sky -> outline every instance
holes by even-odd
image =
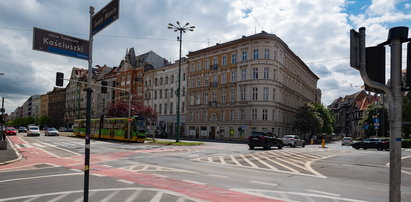
[[[93,65],[118,66],[129,48],[134,48],[137,55],[145,53],[151,50],[172,62],[178,60],[179,46],[176,38],[178,34],[167,28],[168,23],[179,21],[183,24],[187,22],[195,26],[195,30],[184,34],[182,54],[237,39],[264,31],[276,35],[283,40],[296,55],[300,57],[319,78],[318,86],[322,91],[322,104],[328,105],[337,98],[360,91],[363,82],[358,71],[349,66],[349,35],[350,29],[366,28],[366,46],[374,46],[387,40],[388,30],[393,27],[400,26],[411,27],[411,1],[407,0],[310,0],[148,0],[120,0],[120,18],[93,37]],[[88,67],[88,61],[32,50],[33,27],[36,27],[88,40],[89,26],[89,7],[93,6],[97,12],[111,1],[107,0],[0,0],[0,74],[0,96],[5,98],[4,108],[8,114],[23,104],[31,95],[44,94],[54,88],[56,72],[63,72],[66,78],[69,77],[72,67]],[[404,51],[403,58],[403,69],[406,63]],[[389,64],[387,64],[387,75],[389,72]],[[387,54],[391,51],[387,48]]]

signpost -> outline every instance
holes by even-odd
[[[55,54],[72,57],[80,59],[88,60],[89,56],[89,41],[85,40],[62,34],[42,29],[33,27],[33,50],[42,51]]]
[[[119,0],[113,0],[109,3],[92,17],[92,21],[91,34],[94,35],[112,23],[119,18]]]

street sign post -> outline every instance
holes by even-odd
[[[109,3],[92,17],[92,28],[91,32],[93,36],[119,18],[119,0],[114,0]]]
[[[33,50],[41,51],[65,56],[74,57],[74,58],[88,60],[89,56],[89,41],[85,40],[62,34],[42,29],[33,27]]]

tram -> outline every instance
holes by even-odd
[[[104,119],[97,118],[91,119],[90,137],[93,138],[124,141],[144,143],[146,136],[146,121],[143,117],[137,116],[133,116],[129,118],[128,117],[112,118],[102,118]],[[77,136],[86,137],[86,119],[79,119],[74,121],[73,134]],[[128,127],[130,121],[130,133],[128,133]]]

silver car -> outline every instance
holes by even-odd
[[[284,147],[285,146],[289,146],[294,147],[298,146],[305,147],[305,141],[299,138],[299,136],[295,135],[285,135],[282,139]]]
[[[27,136],[40,136],[40,131],[38,126],[29,126],[27,132]]]
[[[342,143],[343,147],[345,145],[352,145],[353,143],[353,141],[351,137],[345,137],[342,139]]]
[[[59,136],[59,131],[55,128],[47,128],[45,132],[45,136]]]

